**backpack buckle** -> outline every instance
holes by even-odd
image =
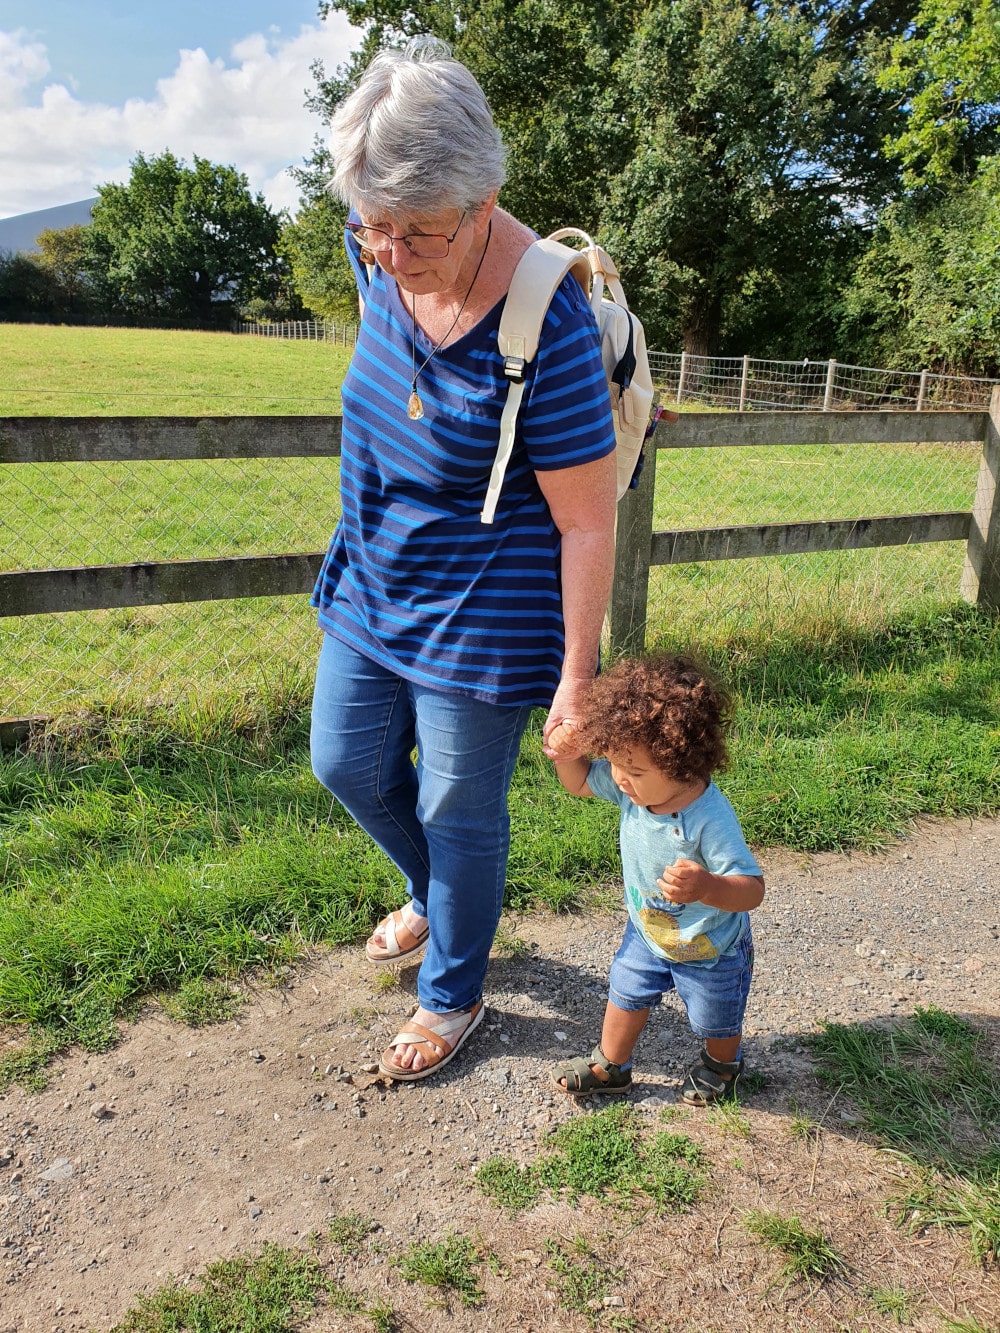
[[[504,374],[512,382],[520,383],[524,381],[526,368],[526,358],[519,356],[504,356]]]

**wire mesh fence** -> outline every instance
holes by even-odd
[[[357,325],[352,323],[343,324],[320,319],[282,322],[239,322],[234,327],[234,333],[263,337],[328,342],[345,346],[353,346],[357,338]]]
[[[745,411],[878,409],[885,410],[976,410],[988,407],[991,390],[1000,380],[942,374],[925,369],[914,371],[857,366],[832,359],[792,361],[749,357],[724,357],[650,351],[649,358],[654,383],[666,401]],[[264,323],[239,323],[234,332],[265,337],[321,341],[353,347],[359,326],[319,320]]]
[[[0,572],[324,550],[339,514],[339,459],[297,457],[164,462],[11,464],[0,466]],[[320,644],[314,616],[304,595],[0,618],[0,716],[20,717],[104,706],[142,705],[194,695],[205,705],[215,691],[267,692],[272,685],[306,681]]]
[[[764,410],[978,410],[987,408],[992,389],[1000,380],[937,374],[928,370],[908,371],[856,366],[831,359],[826,361],[787,361],[742,357],[713,357],[653,352],[649,354],[654,381],[666,401],[743,411]]]

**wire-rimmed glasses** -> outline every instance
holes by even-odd
[[[412,254],[420,258],[435,259],[446,257],[453,242],[465,220],[464,212],[452,235],[414,232],[401,236],[395,236],[379,228],[371,227],[359,222],[347,222],[346,227],[357,239],[360,244],[376,255],[388,253],[395,242],[401,241]]]

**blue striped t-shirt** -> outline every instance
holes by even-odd
[[[418,377],[424,417],[413,422],[406,413],[412,378],[412,318],[394,283],[377,267],[370,284],[352,236],[347,245],[366,304],[357,344],[343,387],[342,513],[312,596],[322,628],[409,681],[503,705],[548,705],[559,682],[564,645],[560,589],[560,538],[534,474],[602,459],[616,447],[594,316],[575,278],[567,276],[550,304],[534,362],[529,365],[513,451],[493,524],[482,524],[479,517],[499,439],[499,422],[508,391],[497,340],[502,301],[462,338],[436,353]],[[418,367],[434,346],[417,327],[416,356]]]

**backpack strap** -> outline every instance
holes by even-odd
[[[586,254],[550,238],[532,243],[522,256],[515,271],[501,315],[498,342],[508,383],[508,395],[501,418],[499,444],[481,514],[481,523],[492,523],[507,467],[514,447],[516,423],[523,393],[527,365],[536,357],[542,325],[555,292],[568,272],[573,271],[589,294],[589,275],[591,271]]]

